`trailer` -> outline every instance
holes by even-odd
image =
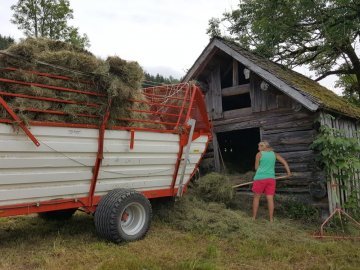
[[[79,115],[79,117],[100,117],[100,125],[82,124],[71,122],[30,121],[25,124],[18,115],[18,108],[12,108],[7,101],[12,98],[20,97],[24,99],[43,100],[60,103],[71,101],[39,96],[7,92],[0,90],[0,103],[10,117],[0,118],[0,217],[5,217],[37,213],[45,217],[70,217],[78,209],[94,215],[95,227],[100,236],[114,242],[138,240],[145,236],[150,226],[152,215],[150,199],[165,197],[171,198],[182,195],[195,172],[211,138],[211,130],[201,89],[193,83],[181,83],[183,84],[158,86],[142,89],[146,99],[132,101],[146,103],[150,109],[142,112],[150,116],[145,119],[125,119],[129,122],[146,122],[154,127],[140,127],[113,125],[107,123],[110,112],[109,107],[103,115]],[[68,91],[82,95],[91,95],[91,91],[80,91],[76,89],[64,89],[50,85],[0,78],[1,83],[19,84],[25,87],[36,87],[58,91]],[[59,80],[71,80],[71,77],[28,70],[34,76],[55,77]],[[67,114],[63,111],[45,110],[31,107],[25,110],[42,114]],[[15,68],[2,68],[8,72],[14,72]]]

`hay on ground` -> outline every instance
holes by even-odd
[[[210,201],[222,203],[226,204],[230,204],[232,200],[234,195],[234,191],[228,177],[225,175],[213,172],[202,177],[195,183],[194,191],[197,196],[205,201]]]

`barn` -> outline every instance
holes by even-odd
[[[278,182],[277,189],[279,193],[296,195],[315,205],[325,205],[330,212],[335,207],[331,193],[330,187],[326,181],[323,171],[316,165],[315,158],[316,154],[310,147],[319,130],[320,125],[324,125],[345,130],[348,137],[354,137],[359,130],[360,108],[351,105],[331,91],[312,80],[300,74],[242,48],[233,42],[217,38],[213,38],[189,70],[182,81],[196,80],[202,87],[205,95],[208,113],[213,125],[213,144],[209,149],[203,161],[204,166],[218,172],[225,170],[233,174],[242,174],[253,170],[258,141],[267,140],[275,150],[287,160],[294,175],[291,179]],[[354,188],[360,189],[360,176],[356,173]],[[285,173],[280,163],[276,167],[278,173]],[[346,194],[342,194],[341,199],[343,204],[346,200]]]

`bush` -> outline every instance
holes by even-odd
[[[280,197],[278,198],[277,199],[278,203],[277,201],[278,206],[276,211],[281,215],[288,218],[296,220],[300,220],[306,222],[315,222],[319,220],[319,213],[318,209],[311,205],[306,204],[294,198],[284,198]]]

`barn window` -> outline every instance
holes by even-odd
[[[249,129],[237,130],[227,132],[223,132],[217,133],[217,138],[222,158],[225,164],[226,168],[229,173],[245,173],[254,169],[255,156],[258,151],[258,144],[260,140],[260,132],[259,128],[253,128]]]
[[[250,93],[244,93],[244,94],[228,96],[224,96],[222,97],[222,101],[223,111],[226,111],[238,109],[247,108],[251,107],[251,104]]]

